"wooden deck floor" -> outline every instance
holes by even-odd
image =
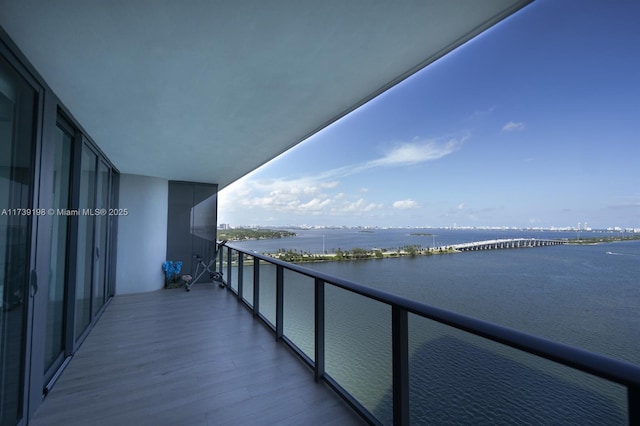
[[[203,284],[194,286],[191,292],[180,290],[163,290],[151,293],[115,297],[92,332],[88,337],[29,424],[34,426],[69,425],[272,425],[276,424],[303,425],[331,424],[336,425],[365,424],[327,385],[313,381],[313,372],[283,344],[275,342],[274,335],[237,301],[231,293],[216,286]]]

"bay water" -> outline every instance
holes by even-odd
[[[305,263],[306,267],[432,305],[640,365],[640,240],[591,245],[569,245],[470,252],[425,256],[331,262]],[[626,396],[624,388],[418,317],[410,315],[411,424],[624,424],[626,420]],[[327,371],[385,424],[391,423],[391,360],[390,307],[330,286],[326,295],[327,339]],[[466,242],[506,238],[558,239],[617,235],[612,233],[504,230],[396,229],[312,229],[296,231],[298,236],[284,239],[237,242],[237,246],[260,253],[273,253],[280,249],[295,249],[303,252],[318,253],[357,248],[396,248],[407,245],[439,247]],[[291,273],[285,279],[285,334],[312,358],[313,354],[313,281]],[[273,287],[275,273],[267,268],[261,275],[261,311],[272,312],[274,303],[269,286]]]

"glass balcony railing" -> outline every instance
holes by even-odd
[[[437,308],[235,247],[229,244],[221,251],[219,266],[231,291],[274,331],[276,339],[286,343],[313,368],[316,380],[324,380],[371,424],[607,424],[640,424],[640,370],[639,366],[526,334],[521,332]]]

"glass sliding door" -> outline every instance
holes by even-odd
[[[66,324],[67,288],[68,276],[67,272],[69,217],[70,216],[61,213],[52,215],[51,244],[50,271],[50,279],[48,292],[45,352],[45,372],[57,367],[61,362],[64,355],[66,331]],[[73,134],[63,126],[57,125],[54,140],[55,147],[53,175],[53,203],[52,208],[59,212],[70,209],[71,160],[73,151]]]
[[[80,183],[78,226],[78,235],[76,265],[75,310],[75,338],[78,339],[90,323],[92,316],[92,290],[94,270],[94,260],[99,254],[94,245],[94,232],[95,216],[87,213],[94,209],[95,201],[97,170],[97,155],[85,144],[82,149]]]
[[[79,196],[78,225],[78,236],[76,266],[75,308],[75,336],[77,340],[83,333],[92,320],[104,305],[109,294],[108,290],[109,252],[109,218],[111,169],[89,146],[84,144],[82,150]]]
[[[107,280],[106,280],[108,253],[107,244],[108,218],[107,214],[109,206],[109,181],[110,171],[107,165],[103,161],[99,161],[98,165],[97,182],[95,228],[95,247],[96,253],[94,270],[95,270],[93,290],[93,310],[94,316],[105,303],[107,294],[106,289]]]
[[[116,255],[116,244],[111,242],[117,226],[116,218],[109,216],[108,208],[117,206],[119,173],[92,141],[80,131],[81,126],[66,114],[64,106],[30,67],[22,63],[5,43],[6,34],[0,34],[0,426],[22,426],[28,423],[68,363],[71,354],[79,347],[114,292],[115,265],[110,262]]]
[[[14,425],[23,417],[24,395],[28,300],[28,290],[31,265],[31,232],[33,216],[27,213],[32,211],[34,168],[33,164],[36,93],[1,56],[0,59],[0,425]]]

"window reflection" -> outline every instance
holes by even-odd
[[[21,213],[21,209],[30,209],[32,205],[34,124],[35,91],[24,82],[10,67],[4,60],[0,57],[0,212],[0,259],[0,424],[14,424],[22,417],[22,392],[24,380],[24,356],[26,329],[26,310],[27,290],[29,282],[31,225],[32,216]]]

